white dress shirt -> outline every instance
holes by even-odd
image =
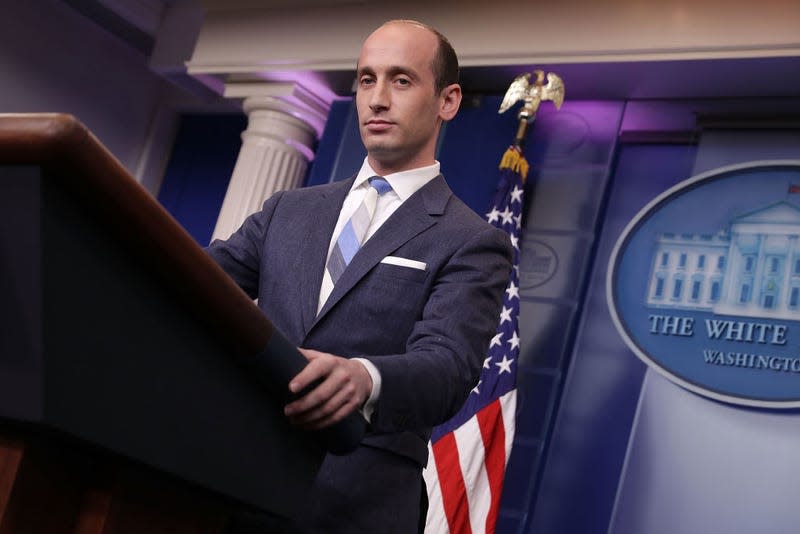
[[[374,215],[366,234],[364,241],[365,243],[395,211],[402,203],[439,174],[440,166],[438,161],[432,165],[382,176],[391,186],[392,190],[378,196]],[[329,246],[327,257],[329,257],[342,229],[363,200],[369,187],[368,179],[377,175],[365,158],[353,184],[343,203]],[[362,358],[353,358],[363,364],[371,376],[373,385],[371,393],[363,408],[363,413],[369,422],[381,389],[381,378],[379,372],[372,362]],[[317,314],[321,310],[333,289],[333,281],[325,268],[318,303]]]

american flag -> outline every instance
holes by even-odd
[[[429,462],[423,473],[428,490],[429,506],[425,534],[473,534],[494,532],[498,514],[506,465],[510,454],[515,429],[516,389],[516,374],[520,340],[518,327],[519,303],[519,243],[523,203],[523,181],[528,166],[518,148],[512,146],[502,159],[500,180],[491,210],[486,215],[488,222],[508,232],[514,249],[513,267],[505,293],[497,331],[490,344],[479,381],[459,413],[443,425],[434,428],[429,446]]]

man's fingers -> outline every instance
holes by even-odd
[[[298,348],[299,352],[310,361],[317,359],[326,355],[327,354],[322,352],[311,349]]]
[[[293,393],[298,393],[303,390],[311,384],[330,373],[332,362],[328,360],[318,358],[318,356],[311,356],[308,363],[300,373],[293,377],[289,383],[289,390]]]
[[[316,409],[318,407],[323,405],[337,394],[337,385],[331,381],[328,377],[302,396],[286,406],[285,411],[286,415],[293,416]],[[297,391],[303,391],[302,387]]]
[[[354,410],[355,406],[347,396],[339,392],[324,403],[306,411],[300,412],[290,417],[290,421],[294,424],[309,429],[315,429],[322,428],[339,421]]]

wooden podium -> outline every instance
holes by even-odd
[[[266,349],[274,330],[254,304],[76,119],[67,115],[0,115],[0,534],[69,532],[79,534],[225,532],[238,513],[261,514],[279,521],[298,513],[325,451],[314,436],[292,429],[283,417],[281,397],[256,378],[249,360]]]

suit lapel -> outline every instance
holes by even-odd
[[[441,174],[409,198],[390,216],[378,230],[364,245],[353,258],[335,285],[331,294],[316,319],[315,324],[373,268],[385,257],[422,232],[436,223],[437,217],[443,213],[446,203],[452,193]]]
[[[328,246],[344,200],[351,187],[355,177],[335,183],[332,187],[321,188],[319,194],[309,200],[304,208],[308,216],[306,225],[309,230],[304,237],[307,243],[308,252],[306,264],[298,267],[298,273],[301,290],[302,321],[304,333],[308,331],[316,319],[320,290],[327,257]]]

